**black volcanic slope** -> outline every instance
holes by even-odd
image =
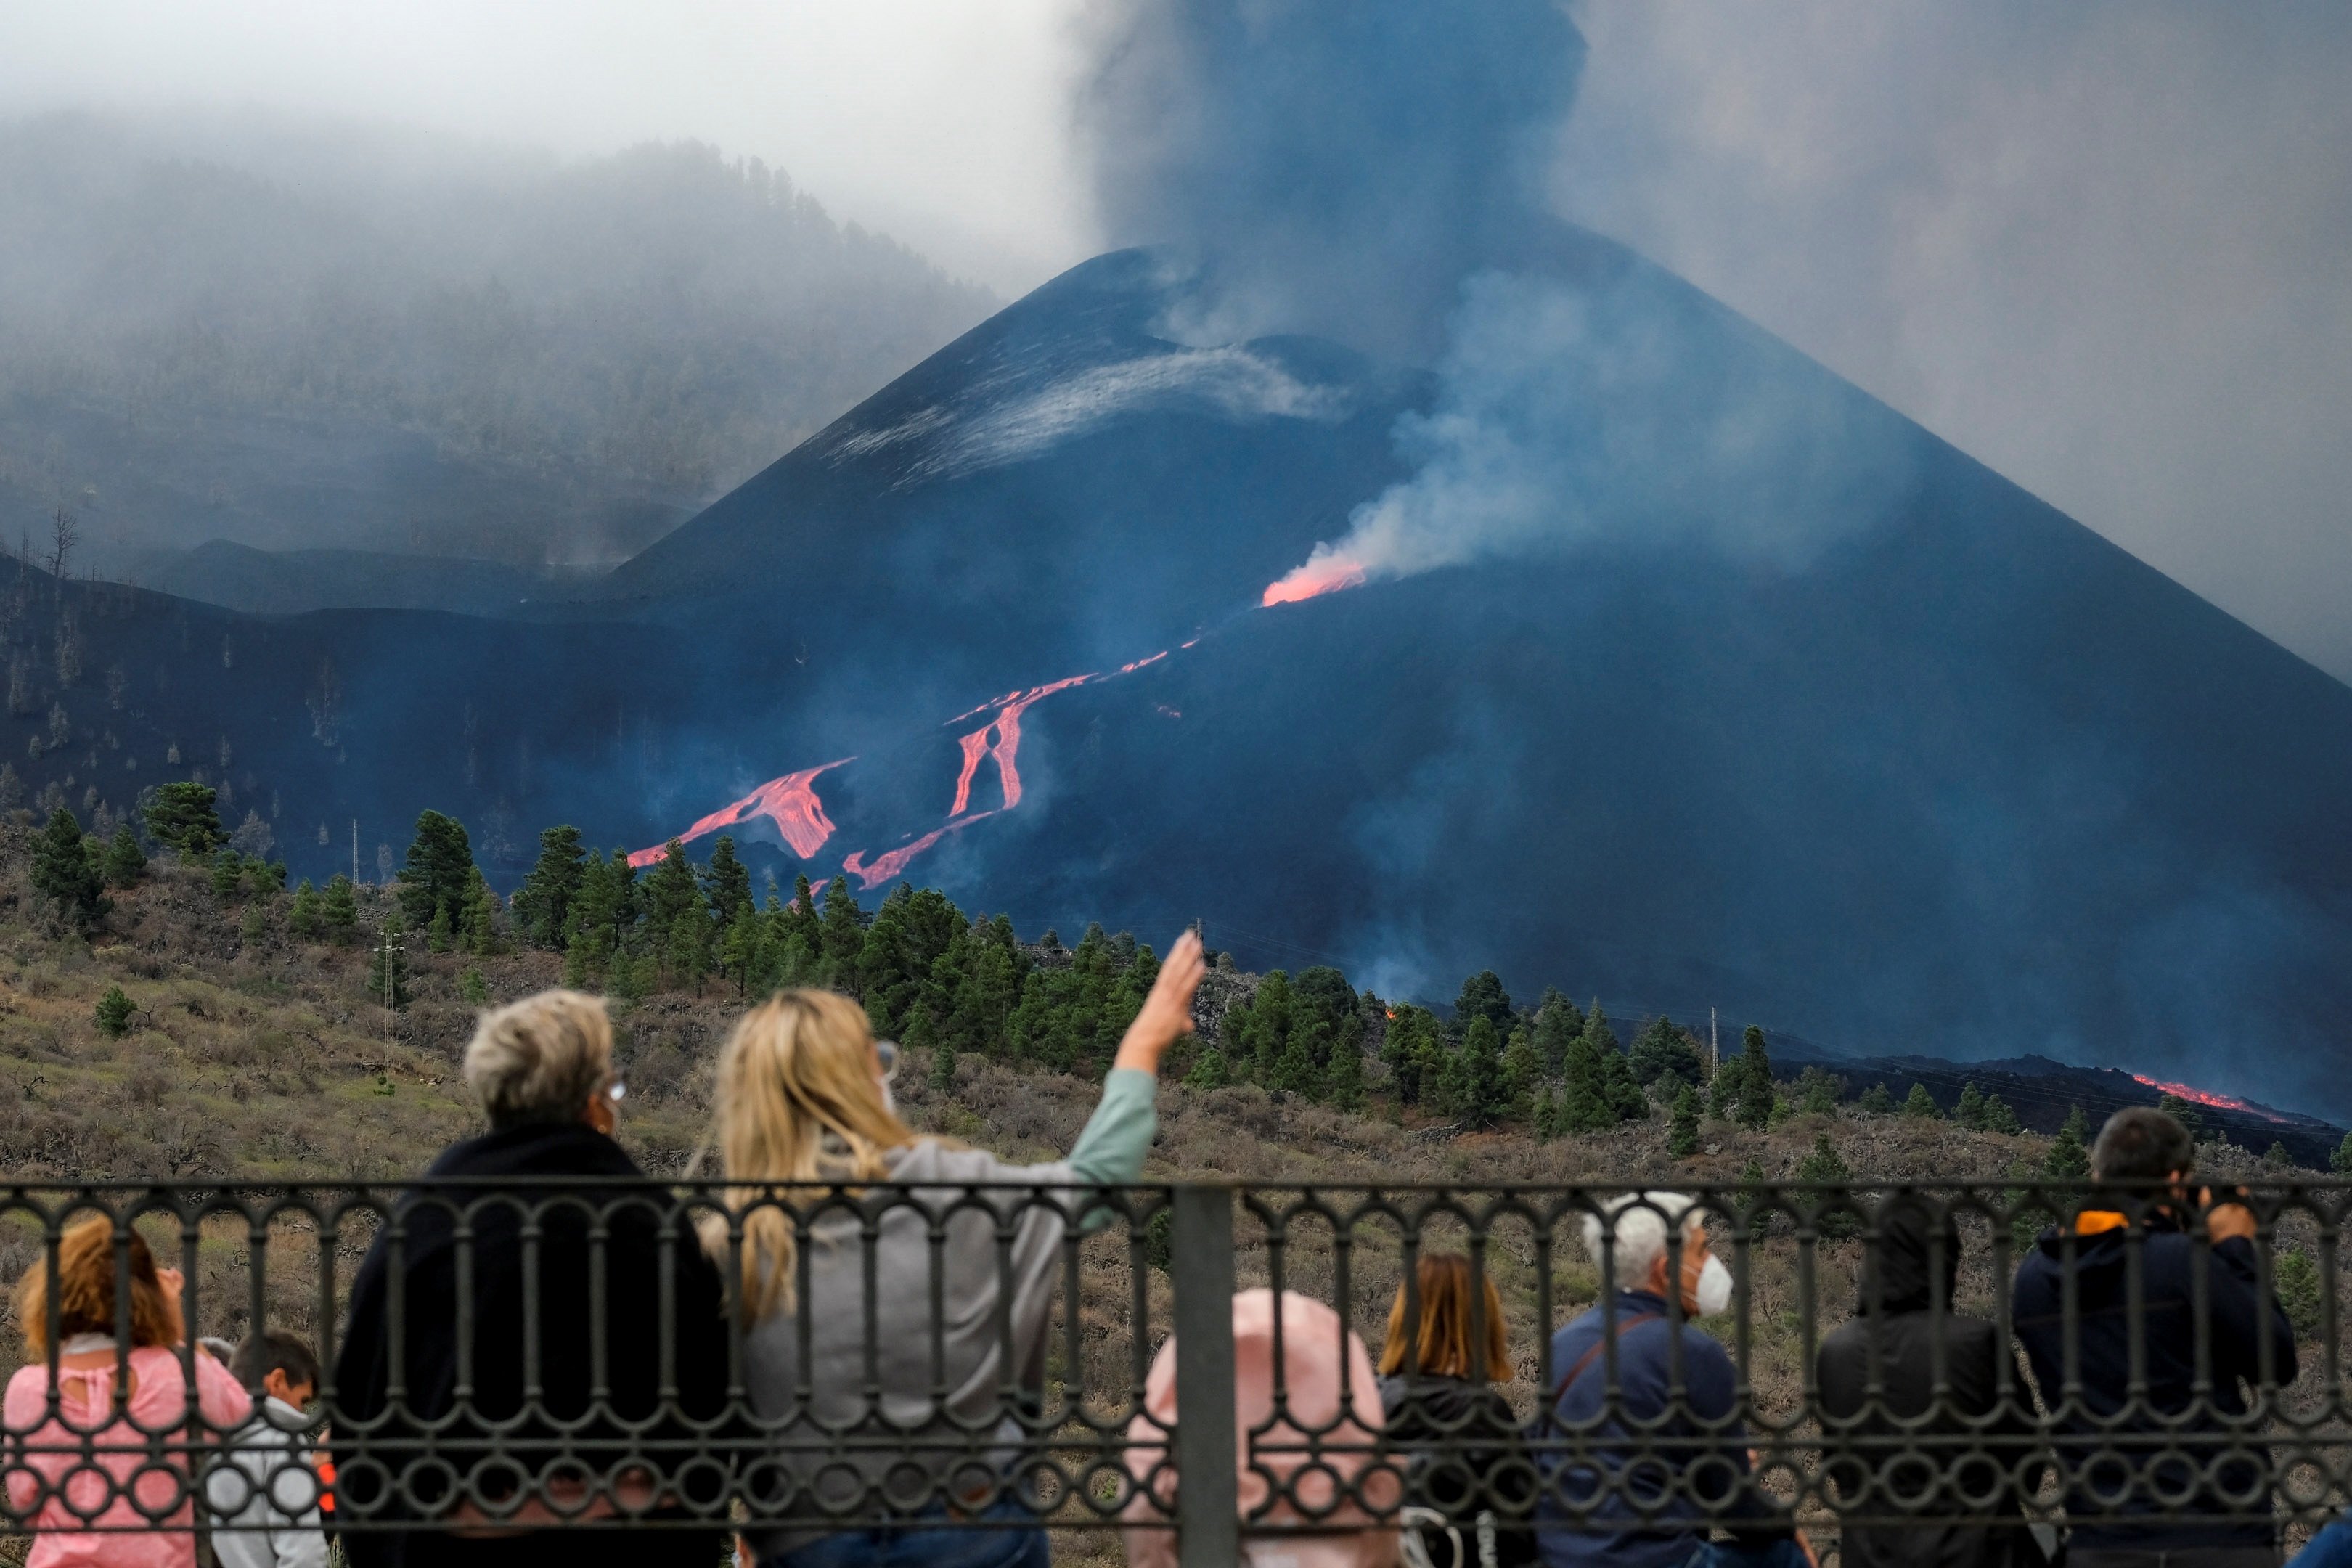
[[[572,625],[509,626],[494,638],[450,618],[298,616],[303,659],[331,658],[367,700],[321,789],[363,789],[382,821],[428,805],[526,824],[569,817],[600,841],[650,845],[771,779],[855,756],[737,834],[773,847],[778,869],[908,876],[1031,923],[1098,918],[1157,936],[1192,915],[1255,963],[1337,960],[1384,991],[1435,996],[1490,963],[1516,992],[1552,982],[1633,1010],[1722,1009],[1854,1051],[2107,1061],[2324,1113],[2352,1109],[2338,1042],[2352,1014],[2352,692],[1682,285],[1602,242],[1580,239],[1561,258],[1561,276],[1670,363],[1830,413],[1791,465],[1879,476],[1793,552],[1721,550],[1705,531],[1614,529],[1610,544],[1487,560],[1265,610],[1258,593],[1408,468],[1391,442],[1396,416],[1434,396],[1433,381],[1304,339],[1183,347],[1159,331],[1174,286],[1152,256],[1123,252],[1084,266],[974,330],[619,571]],[[279,750],[320,766],[288,683],[251,710],[247,764],[267,782]],[[1097,678],[1024,702],[1002,699],[1081,673]],[[599,745],[576,732],[593,711],[619,727]]]

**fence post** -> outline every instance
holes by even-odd
[[[1218,1185],[1179,1184],[1171,1190],[1171,1258],[1178,1403],[1175,1450],[1179,1476],[1178,1500],[1179,1555],[1181,1568],[1233,1568],[1239,1559],[1238,1498],[1235,1447],[1234,1349],[1231,1324],[1235,1276],[1231,1189]]]

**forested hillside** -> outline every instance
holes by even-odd
[[[984,315],[995,301],[887,237],[837,221],[784,174],[698,143],[649,145],[577,163],[388,131],[248,120],[66,115],[0,124],[0,535],[37,532],[60,505],[85,528],[84,564],[120,569],[144,550],[225,537],[265,546],[354,546],[518,560],[613,559],[635,548]]]
[[[612,996],[630,1091],[626,1138],[654,1170],[677,1170],[699,1139],[709,1109],[707,1071],[722,1031],[748,1000],[782,984],[825,984],[861,997],[877,1029],[910,1047],[900,1098],[919,1122],[1010,1153],[1045,1157],[1066,1146],[1158,965],[1151,945],[1090,927],[1072,944],[901,884],[870,910],[845,886],[757,889],[726,838],[698,865],[677,849],[644,874],[562,826],[544,833],[538,864],[509,902],[483,879],[462,824],[428,812],[391,885],[287,883],[283,867],[230,847],[206,787],[183,782],[148,794],[137,822],[87,837],[68,811],[0,818],[0,1160],[17,1174],[394,1174],[476,1122],[455,1071],[477,1007],[562,982]],[[1900,1104],[1880,1090],[1848,1102],[1844,1081],[1818,1067],[1775,1074],[1760,1031],[1711,1071],[1695,1037],[1664,1019],[1644,1020],[1624,1049],[1607,1014],[1549,991],[1532,1005],[1516,1005],[1490,972],[1470,976],[1447,1016],[1358,990],[1335,968],[1247,974],[1222,954],[1201,991],[1198,1036],[1172,1055],[1157,1169],[1334,1180],[1615,1178],[1632,1173],[1793,1176],[2079,1173],[2087,1127],[2079,1113],[2053,1139],[2023,1131],[1999,1099],[1970,1091],[1948,1112],[1920,1089]],[[2207,1152],[2215,1169],[2253,1168],[2253,1156],[2216,1142]]]

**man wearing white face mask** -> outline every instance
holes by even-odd
[[[1738,1373],[1720,1343],[1688,1321],[1675,1323],[1669,1289],[1684,1319],[1718,1314],[1731,1304],[1733,1277],[1711,1249],[1692,1197],[1680,1193],[1653,1192],[1614,1198],[1583,1221],[1588,1249],[1618,1289],[1554,1334],[1549,1407],[1531,1430],[1529,1445],[1544,1485],[1537,1513],[1538,1551],[1549,1568],[1803,1568],[1811,1556],[1787,1518],[1752,1487],[1746,1435],[1733,1417]],[[1733,1539],[1720,1543],[1709,1540],[1712,1522],[1728,1525]]]

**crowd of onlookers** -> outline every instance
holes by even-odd
[[[442,1152],[426,1173],[463,1190],[412,1189],[359,1267],[333,1371],[336,1431],[306,1415],[323,1371],[303,1342],[261,1328],[235,1346],[185,1348],[179,1275],[105,1215],[76,1221],[18,1286],[27,1359],[5,1389],[7,1498],[35,1532],[29,1568],[72,1563],[192,1568],[202,1539],[224,1568],[319,1568],[339,1506],[380,1526],[341,1534],[352,1565],[710,1564],[724,1553],[717,1505],[737,1489],[736,1558],[759,1568],[1037,1568],[1049,1555],[1023,1461],[1038,1447],[1052,1302],[1071,1237],[1112,1218],[1100,1200],[1038,1196],[1136,1182],[1153,1138],[1160,1057],[1190,1026],[1202,950],[1190,935],[1175,943],[1066,1159],[1025,1167],[906,1126],[890,1093],[897,1053],[853,1002],[821,991],[782,992],[740,1020],[718,1059],[711,1147],[727,1198],[686,1236],[656,1198],[567,1205],[565,1181],[641,1174],[613,1135],[624,1091],[602,1003],[559,990],[484,1014],[464,1064],[490,1126]],[[1813,1368],[1829,1499],[1853,1520],[1839,1532],[1844,1568],[2255,1568],[2280,1556],[2245,1394],[2294,1377],[2294,1337],[2258,1265],[2250,1210],[2193,1186],[2194,1145],[2170,1117],[2132,1109],[2112,1118],[2093,1150],[2094,1179],[2116,1192],[2038,1238],[2011,1284],[2015,1351],[1992,1321],[1955,1308],[1963,1238],[1948,1208],[1898,1193],[1870,1215],[1854,1318],[1822,1340]],[[1233,1303],[1242,1550],[1251,1563],[1411,1568],[1796,1568],[1814,1554],[1794,1515],[1755,1474],[1738,1365],[1702,1321],[1728,1310],[1736,1289],[1691,1195],[1631,1193],[1585,1218],[1587,1244],[1616,1288],[1551,1336],[1552,1384],[1524,1421],[1496,1385],[1512,1379],[1501,1296],[1465,1256],[1422,1254],[1394,1302],[1378,1362],[1329,1307],[1296,1294],[1245,1290]],[[1129,1561],[1173,1563],[1175,1343],[1159,1350],[1126,1448]],[[838,1183],[849,1200],[797,1216],[768,1183]],[[743,1407],[830,1436],[757,1448]],[[2068,1533],[2027,1520],[2055,1464]],[[190,1397],[218,1447],[186,1460]],[[919,1504],[887,1527],[861,1522],[878,1498]],[[863,1183],[940,1200],[861,1205]]]

